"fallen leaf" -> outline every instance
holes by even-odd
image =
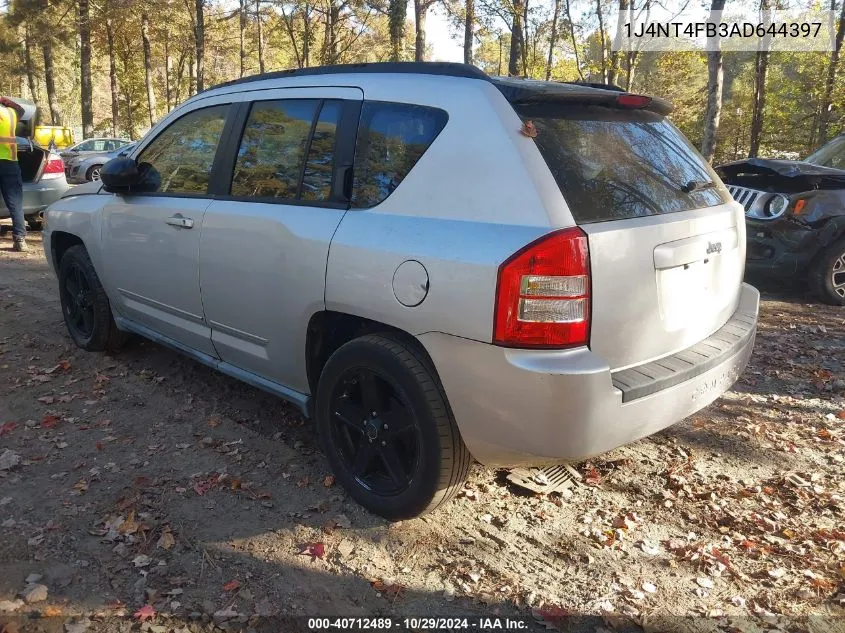
[[[220,416],[215,414],[215,415],[210,416],[207,422],[208,426],[212,428],[214,428],[218,427],[221,423],[221,421]]]
[[[845,408],[837,413],[837,417],[843,420],[845,420]]]
[[[535,126],[531,120],[528,120],[523,123],[520,133],[527,137],[532,138],[536,138],[537,134],[537,131]]]
[[[54,396],[44,396],[38,398],[38,401],[44,404],[52,404],[56,401]]]
[[[8,422],[0,425],[0,436],[10,433],[15,430],[18,426],[16,422]]]
[[[696,579],[696,583],[701,587],[710,589],[714,587],[713,581],[708,578],[701,577]]]
[[[50,606],[46,606],[42,611],[42,617],[58,617],[63,615],[63,611],[61,607],[52,605]]]
[[[136,556],[132,561],[135,567],[143,567],[148,566],[151,562],[151,558],[145,554],[141,554]]]
[[[156,616],[156,612],[153,606],[147,604],[140,608],[133,614],[133,618],[142,621],[152,619]]]
[[[228,583],[223,586],[223,591],[233,591],[239,588],[241,585],[240,580],[234,579]]]
[[[175,543],[175,539],[170,531],[164,531],[161,535],[157,543],[157,547],[167,550],[171,549]]]
[[[95,445],[97,450],[100,451],[104,450],[104,446],[102,442],[97,440]]]
[[[59,421],[58,417],[54,415],[48,414],[43,417],[40,427],[45,428],[54,428]]]
[[[598,486],[601,481],[601,477],[598,471],[593,466],[589,466],[587,470],[586,474],[584,478],[584,484],[591,486]]]
[[[769,576],[774,579],[780,579],[787,575],[787,570],[784,568],[776,568],[768,571]]]
[[[335,482],[335,477],[332,475],[328,475],[324,478],[323,483],[323,485],[328,488],[329,487],[333,486]]]
[[[644,582],[641,586],[642,590],[649,593],[654,593],[658,590],[657,589],[656,585],[653,584],[648,582]]]
[[[379,593],[388,598],[395,600],[403,595],[405,591],[405,587],[399,583],[388,584],[381,580],[376,580],[371,582],[371,586]]]
[[[312,556],[312,560],[318,558],[322,559],[325,554],[325,547],[324,543],[320,542],[316,542],[312,543],[308,543],[303,546],[300,554],[304,554]]]

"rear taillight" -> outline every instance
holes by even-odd
[[[526,348],[559,348],[586,345],[589,338],[590,282],[588,242],[583,230],[575,227],[551,233],[530,244],[512,256],[499,267],[494,324],[493,343],[503,346]]]
[[[42,177],[55,177],[64,174],[64,165],[60,156],[52,153],[47,156],[49,157],[42,173]]]

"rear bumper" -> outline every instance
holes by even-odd
[[[23,203],[25,216],[32,216],[44,210],[51,204],[59,199],[66,192],[69,187],[65,178],[60,177],[43,180],[37,183],[24,183],[23,188]],[[6,218],[10,217],[8,210],[0,197],[0,218]]]
[[[706,406],[730,388],[745,367],[752,351],[759,307],[759,292],[743,283],[740,302],[734,317],[739,318],[748,326],[746,335],[736,332],[737,338],[724,346],[716,358],[702,364],[699,372],[688,373],[680,380],[658,376],[659,390],[641,389],[632,395],[620,381],[621,372],[612,373],[605,362],[586,348],[560,351],[512,350],[438,333],[425,334],[419,337],[434,361],[465,443],[476,459],[489,466],[543,465],[584,459],[650,435],[679,421]],[[679,354],[694,353],[697,345]],[[647,371],[651,363],[639,366]]]

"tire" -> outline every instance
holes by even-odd
[[[59,266],[59,289],[63,316],[70,335],[77,346],[87,351],[117,351],[126,341],[129,335],[117,329],[107,296],[84,246],[77,245],[69,248],[62,257]]]
[[[371,512],[390,520],[408,519],[430,512],[451,499],[466,479],[472,459],[462,440],[442,387],[429,361],[414,345],[390,334],[369,334],[346,343],[330,356],[320,376],[316,399],[316,426],[321,443],[337,479],[355,500]],[[361,411],[368,410],[366,392],[378,394],[378,401],[385,404],[376,419]],[[362,470],[355,469],[364,453],[372,456]],[[396,482],[402,478],[393,476],[398,470],[409,477],[404,487]],[[365,418],[359,423],[358,417],[346,414],[357,411]],[[379,387],[373,391],[364,388],[371,383]],[[397,489],[391,492],[385,491],[390,483]],[[399,457],[401,469],[397,468],[395,457]],[[390,472],[380,476],[379,469]],[[372,429],[377,428],[373,441]],[[394,428],[388,429],[388,419]]]
[[[86,171],[86,180],[90,182],[95,180],[96,175],[96,180],[100,181],[99,173],[103,165],[93,165]]]
[[[814,292],[822,302],[836,306],[845,306],[845,239],[841,239],[825,249],[810,273],[810,281]]]

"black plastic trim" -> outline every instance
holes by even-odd
[[[611,373],[612,384],[622,392],[622,402],[629,402],[674,386],[698,376],[716,367],[740,351],[753,340],[756,330],[756,320],[754,315],[736,312],[731,319],[711,336],[688,348],[672,355],[634,367]]]

